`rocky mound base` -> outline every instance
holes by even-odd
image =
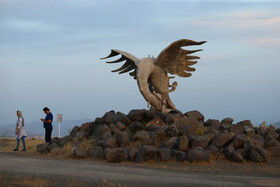
[[[126,115],[120,112],[108,111],[102,118],[96,118],[94,122],[87,123],[74,127],[69,135],[62,138],[53,138],[50,143],[41,144],[37,146],[37,152],[47,154],[55,150],[60,150],[67,144],[71,144],[73,156],[83,158],[89,157],[96,158],[105,159],[110,162],[134,161],[139,162],[153,160],[167,161],[169,160],[188,161],[192,162],[197,161],[210,161],[210,154],[212,158],[225,158],[232,161],[241,163],[247,161],[260,162],[264,162],[268,161],[268,155],[275,156],[280,156],[280,128],[276,129],[273,125],[267,127],[264,123],[258,127],[254,127],[249,119],[233,124],[234,119],[226,118],[221,121],[213,119],[204,120],[204,116],[199,111],[191,111],[184,114],[178,110],[174,110],[165,115],[160,112],[144,110],[132,110]],[[84,147],[85,140],[88,146]]]

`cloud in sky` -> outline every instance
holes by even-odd
[[[0,82],[1,86],[0,97],[0,125],[14,121],[15,116],[14,111],[21,108],[25,113],[27,121],[36,120],[43,115],[41,110],[44,106],[48,106],[56,113],[65,113],[66,119],[93,118],[101,115],[108,110],[114,109],[126,112],[134,108],[145,108],[146,104],[138,90],[136,83],[130,76],[114,74],[109,70],[116,69],[119,65],[108,65],[98,59],[109,54],[111,47],[126,51],[139,58],[151,55],[157,56],[166,46],[177,39],[188,38],[195,40],[205,40],[209,42],[201,47],[205,50],[198,54],[203,58],[194,66],[197,70],[190,79],[176,78],[179,83],[176,93],[171,93],[171,97],[178,109],[184,111],[198,109],[208,117],[220,119],[229,116],[237,120],[250,119],[258,123],[264,120],[273,122],[279,121],[280,105],[280,100],[278,95],[280,88],[276,86],[280,81],[279,72],[280,68],[279,59],[280,27],[279,2],[234,1],[189,1],[38,1],[1,1],[0,6]]]
[[[9,31],[30,32],[28,33],[44,33],[55,32],[59,32],[63,31],[62,29],[57,26],[50,24],[49,24],[42,22],[35,21],[19,20],[5,20],[2,24],[2,29],[5,29]]]

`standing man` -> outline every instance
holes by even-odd
[[[51,135],[53,128],[52,124],[53,118],[53,117],[52,113],[51,113],[49,108],[45,107],[43,110],[46,115],[45,119],[42,118],[41,120],[44,124],[45,132],[45,138],[46,142],[50,142],[51,140]]]

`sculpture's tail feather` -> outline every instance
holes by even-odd
[[[121,58],[119,58],[118,60],[110,61],[105,62],[107,63],[116,63],[121,62],[125,60],[127,60],[127,58],[126,57],[122,55]]]
[[[101,59],[105,59],[119,55],[119,53],[113,50],[112,49],[110,55],[106,56],[108,57],[100,58]]]
[[[137,64],[138,64],[140,60],[132,55],[126,52],[114,49],[112,49],[110,55],[104,58],[100,58],[103,59],[105,59],[119,55],[121,55],[122,56],[118,59],[113,61],[108,61],[105,63],[117,63],[125,61],[125,63],[119,68],[112,71],[113,72],[119,72],[119,74],[122,74],[128,72],[132,70],[134,70],[134,72],[131,72],[130,75],[134,77],[135,80],[136,78],[136,73]]]
[[[122,70],[125,69],[130,66],[131,63],[128,61],[127,60],[125,64],[123,64],[120,68],[110,71],[113,72],[117,72]]]

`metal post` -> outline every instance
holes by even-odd
[[[59,123],[59,139],[60,137],[60,121]]]

